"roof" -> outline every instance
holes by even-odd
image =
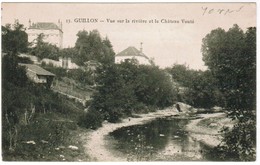
[[[50,76],[54,76],[56,75],[44,69],[37,65],[31,64],[21,64],[21,63],[18,65],[24,66],[29,70],[37,74],[37,75]]]
[[[149,59],[146,55],[134,47],[130,47],[132,46],[129,47],[126,49],[117,54],[116,56],[139,56]]]
[[[34,23],[27,29],[36,29],[49,30],[53,29],[54,30],[61,30],[55,23],[47,22],[36,22],[38,23]]]

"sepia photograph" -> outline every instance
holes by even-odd
[[[189,2],[184,3],[170,2],[122,3],[44,2],[1,2],[1,131],[1,154],[3,162],[155,162],[221,162],[253,162],[257,161],[256,88],[256,46],[257,2]]]

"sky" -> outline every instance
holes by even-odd
[[[221,28],[227,30],[236,24],[245,31],[249,27],[256,26],[256,3],[115,3],[105,3],[101,4],[93,3],[2,3],[2,24],[11,23],[16,19],[27,27],[29,19],[33,22],[51,22],[58,23],[59,18],[63,24],[63,47],[74,47],[77,38],[76,33],[82,29],[89,31],[96,29],[99,31],[102,37],[108,37],[112,44],[115,53],[119,53],[128,47],[133,46],[140,50],[140,43],[142,42],[143,53],[148,57],[154,59],[156,65],[158,65],[162,68],[169,67],[175,64],[184,64],[193,69],[198,69],[205,70],[206,68],[202,59],[201,47],[203,38],[214,29]],[[87,20],[84,22],[78,22],[83,19]]]

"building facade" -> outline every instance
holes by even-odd
[[[119,63],[123,62],[128,59],[133,59],[137,60],[138,64],[145,65],[151,65],[149,58],[142,52],[142,48],[141,50],[139,50],[134,47],[128,47],[128,48],[115,55],[115,63]]]
[[[49,22],[43,22],[31,23],[30,19],[29,21],[29,27],[26,32],[27,32],[28,36],[28,42],[31,42],[33,47],[36,43],[36,39],[38,36],[38,35],[42,33],[44,36],[43,41],[55,45],[59,48],[62,48],[63,43],[63,39],[62,22],[58,20],[58,24],[53,23]]]

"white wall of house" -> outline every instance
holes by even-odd
[[[126,60],[127,59],[136,59],[137,60],[139,64],[144,65],[150,65],[149,59],[146,58],[142,56],[115,56],[115,63],[120,63]]]
[[[78,69],[79,67],[79,66],[71,61],[71,58],[68,58],[68,69]]]
[[[60,48],[62,48],[63,42],[62,44],[63,38],[63,34],[60,30],[56,29],[45,30],[43,29],[29,29],[26,31],[28,35],[28,42],[32,42],[34,47],[36,43],[36,38],[37,38],[39,34],[43,33],[44,34],[44,38],[43,41],[55,45]]]
[[[53,65],[55,67],[62,67],[62,61],[60,60],[58,61],[50,59],[45,58],[41,60],[41,64],[43,62],[48,65]]]
[[[48,59],[44,58],[44,60],[43,58],[41,62],[45,62],[46,64],[50,64],[54,66],[55,67],[61,67],[67,69],[78,69],[79,67],[79,66],[71,61],[71,58],[64,58],[60,57],[59,60],[59,61]]]

